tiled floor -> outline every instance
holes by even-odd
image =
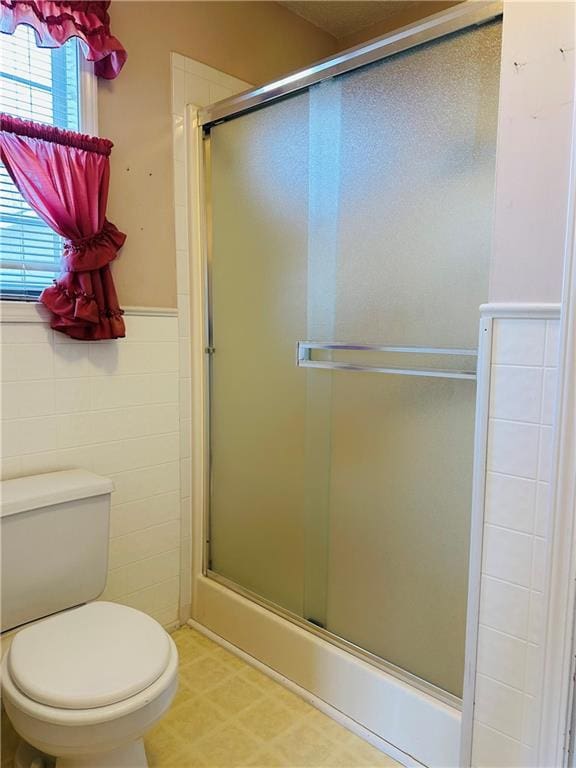
[[[145,739],[150,768],[237,768],[252,766],[263,768],[282,766],[289,768],[312,768],[316,766],[339,768],[361,768],[394,766],[398,764],[354,735],[294,694],[202,635],[184,626],[172,635],[180,651],[180,687],[172,708],[156,728]],[[12,754],[10,734],[3,729],[3,750],[2,768],[9,768]]]
[[[148,738],[146,744],[151,767],[166,768],[170,766],[234,768],[244,766],[306,768],[314,766],[353,768],[364,766],[394,766],[399,765],[345,729],[285,688],[197,632],[185,627],[173,634],[181,655],[180,686],[173,708]]]

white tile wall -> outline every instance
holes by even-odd
[[[473,764],[476,768],[535,767],[535,748],[537,744],[542,670],[542,650],[545,613],[544,597],[549,510],[549,488],[558,345],[559,320],[509,318],[494,320],[491,372],[485,513],[473,743]]]
[[[178,319],[174,316],[126,316],[127,338],[111,342],[77,342],[54,332],[44,323],[0,323],[2,346],[2,478],[78,467],[112,477],[116,488],[112,497],[109,574],[104,598],[139,607],[168,626],[178,621],[180,558],[180,501],[179,366]]]
[[[192,373],[190,311],[190,263],[188,202],[187,198],[185,117],[187,104],[202,107],[247,89],[249,84],[179,54],[172,54],[172,109],[174,188],[177,278],[180,353],[180,443],[181,511],[181,552],[180,619],[183,621],[190,617],[192,563],[191,474],[191,380]]]

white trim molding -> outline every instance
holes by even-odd
[[[480,305],[480,313],[482,317],[501,318],[538,319],[557,319],[560,317],[561,305],[558,303],[488,303]]]
[[[0,301],[0,323],[50,323],[50,313],[43,305],[38,302],[14,301],[7,300],[5,301]],[[169,307],[152,307],[130,306],[124,308],[124,315],[129,316],[174,317],[178,316],[178,309]]]
[[[33,302],[4,300],[0,302],[0,323],[48,323],[50,320],[50,313],[43,305],[38,302]]]
[[[479,328],[476,400],[471,516],[469,570],[464,680],[463,692],[460,749],[460,766],[467,766],[471,764],[475,690],[476,684],[476,667],[480,610],[482,553],[483,543],[486,472],[492,346],[492,316],[482,313],[482,306]]]
[[[153,306],[149,307],[143,306],[129,306],[124,308],[124,314],[127,316],[137,316],[160,317],[178,317],[178,309],[175,307],[159,307]]]
[[[94,136],[98,135],[98,93],[97,78],[94,72],[94,64],[86,60],[82,50],[80,50],[78,60],[78,71],[80,90],[79,110],[80,114],[80,132]]]
[[[175,240],[176,247],[177,301],[179,316],[180,353],[181,505],[181,561],[180,616],[182,622],[187,621],[191,614],[193,579],[193,547],[202,549],[202,532],[196,528],[198,517],[192,514],[192,504],[200,505],[204,496],[204,476],[198,472],[202,469],[201,453],[204,449],[204,405],[202,384],[197,388],[196,379],[203,371],[205,330],[203,312],[203,296],[204,284],[200,222],[204,217],[201,209],[203,197],[198,170],[201,156],[202,132],[197,125],[197,110],[251,87],[249,83],[245,82],[177,53],[171,53]]]

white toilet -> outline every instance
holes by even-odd
[[[162,626],[144,613],[122,605],[94,601],[104,590],[107,572],[110,495],[113,489],[112,481],[82,470],[71,470],[6,481],[1,483],[2,629],[12,641],[2,660],[1,679],[4,707],[14,727],[24,742],[17,756],[17,768],[51,764],[34,750],[55,758],[57,768],[144,768],[147,764],[142,736],[165,714],[177,690],[178,655],[174,643]]]

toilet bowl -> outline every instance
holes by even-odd
[[[178,653],[172,639],[154,619],[132,608],[107,602],[95,602],[60,613],[35,623],[17,632],[2,661],[0,672],[4,706],[15,729],[25,742],[46,755],[56,758],[56,768],[144,768],[147,764],[142,737],[162,716],[171,704],[177,689]]]

